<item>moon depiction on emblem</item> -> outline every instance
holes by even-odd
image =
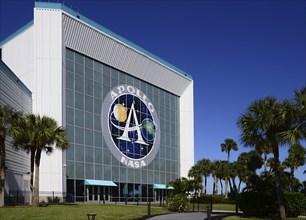
[[[103,133],[105,140],[114,156],[122,163],[128,166],[128,167],[137,168],[143,167],[147,165],[154,159],[159,147],[159,122],[153,105],[143,92],[134,87],[126,85],[122,85],[115,87],[106,97],[102,109],[102,114],[107,112],[107,117],[102,117],[108,120],[102,119]],[[108,103],[112,103],[109,106],[108,112],[105,105]],[[107,125],[108,134],[104,131]]]

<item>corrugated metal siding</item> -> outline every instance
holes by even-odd
[[[106,64],[107,64],[157,86],[179,96],[181,96],[191,82],[191,80],[181,75],[169,68],[143,54],[107,35],[75,19],[64,13],[63,15],[64,45],[76,51],[86,55]]]
[[[13,81],[0,69],[0,104],[8,105],[14,108],[15,110],[24,112],[25,113],[30,113],[32,109],[31,97],[28,95]],[[6,166],[8,167],[8,171],[20,173],[25,174],[30,171],[30,155],[23,151],[15,151],[12,147],[10,139],[6,139]]]

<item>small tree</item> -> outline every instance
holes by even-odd
[[[55,120],[51,118],[44,116],[42,117],[38,115],[31,114],[27,116],[23,126],[18,129],[15,133],[15,138],[14,145],[22,148],[31,153],[31,176],[33,176],[33,170],[35,174],[34,185],[33,206],[39,206],[39,170],[41,157],[41,153],[44,151],[48,154],[52,153],[53,149],[53,145],[62,150],[67,149],[70,144],[66,138],[66,130],[63,128],[58,126]]]
[[[5,141],[7,137],[8,136],[12,134],[13,130],[17,127],[21,117],[22,117],[22,113],[16,112],[10,107],[5,105],[0,105],[0,207],[4,206],[4,195],[5,173],[6,165],[5,160],[6,162],[6,156]]]
[[[231,162],[230,161],[230,151],[232,150],[236,151],[238,150],[238,146],[236,142],[232,139],[226,139],[225,138],[224,143],[221,144],[221,149],[223,153],[225,151],[227,154],[227,163]],[[228,194],[228,176],[226,176],[225,179],[225,198],[227,198]]]

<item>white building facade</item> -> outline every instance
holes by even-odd
[[[55,192],[56,196],[73,195],[76,200],[100,200],[101,193],[108,198],[119,202],[122,198],[135,197],[145,198],[154,196],[154,189],[164,189],[168,182],[182,176],[186,177],[189,169],[194,163],[194,134],[193,81],[191,76],[101,26],[60,3],[35,2],[34,20],[11,37],[1,43],[2,59],[17,75],[32,92],[33,113],[50,116],[67,129],[70,146],[68,150],[64,152],[57,150],[50,156],[42,155],[40,174],[40,191],[45,192]]]

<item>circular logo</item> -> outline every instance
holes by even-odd
[[[147,96],[141,91],[139,89],[129,85],[121,85],[112,89],[107,95],[102,105],[102,121],[103,135],[106,142],[113,155],[123,164],[129,167],[136,168],[140,168],[149,164],[155,157],[159,147],[160,138],[159,127],[159,120],[153,105]]]

